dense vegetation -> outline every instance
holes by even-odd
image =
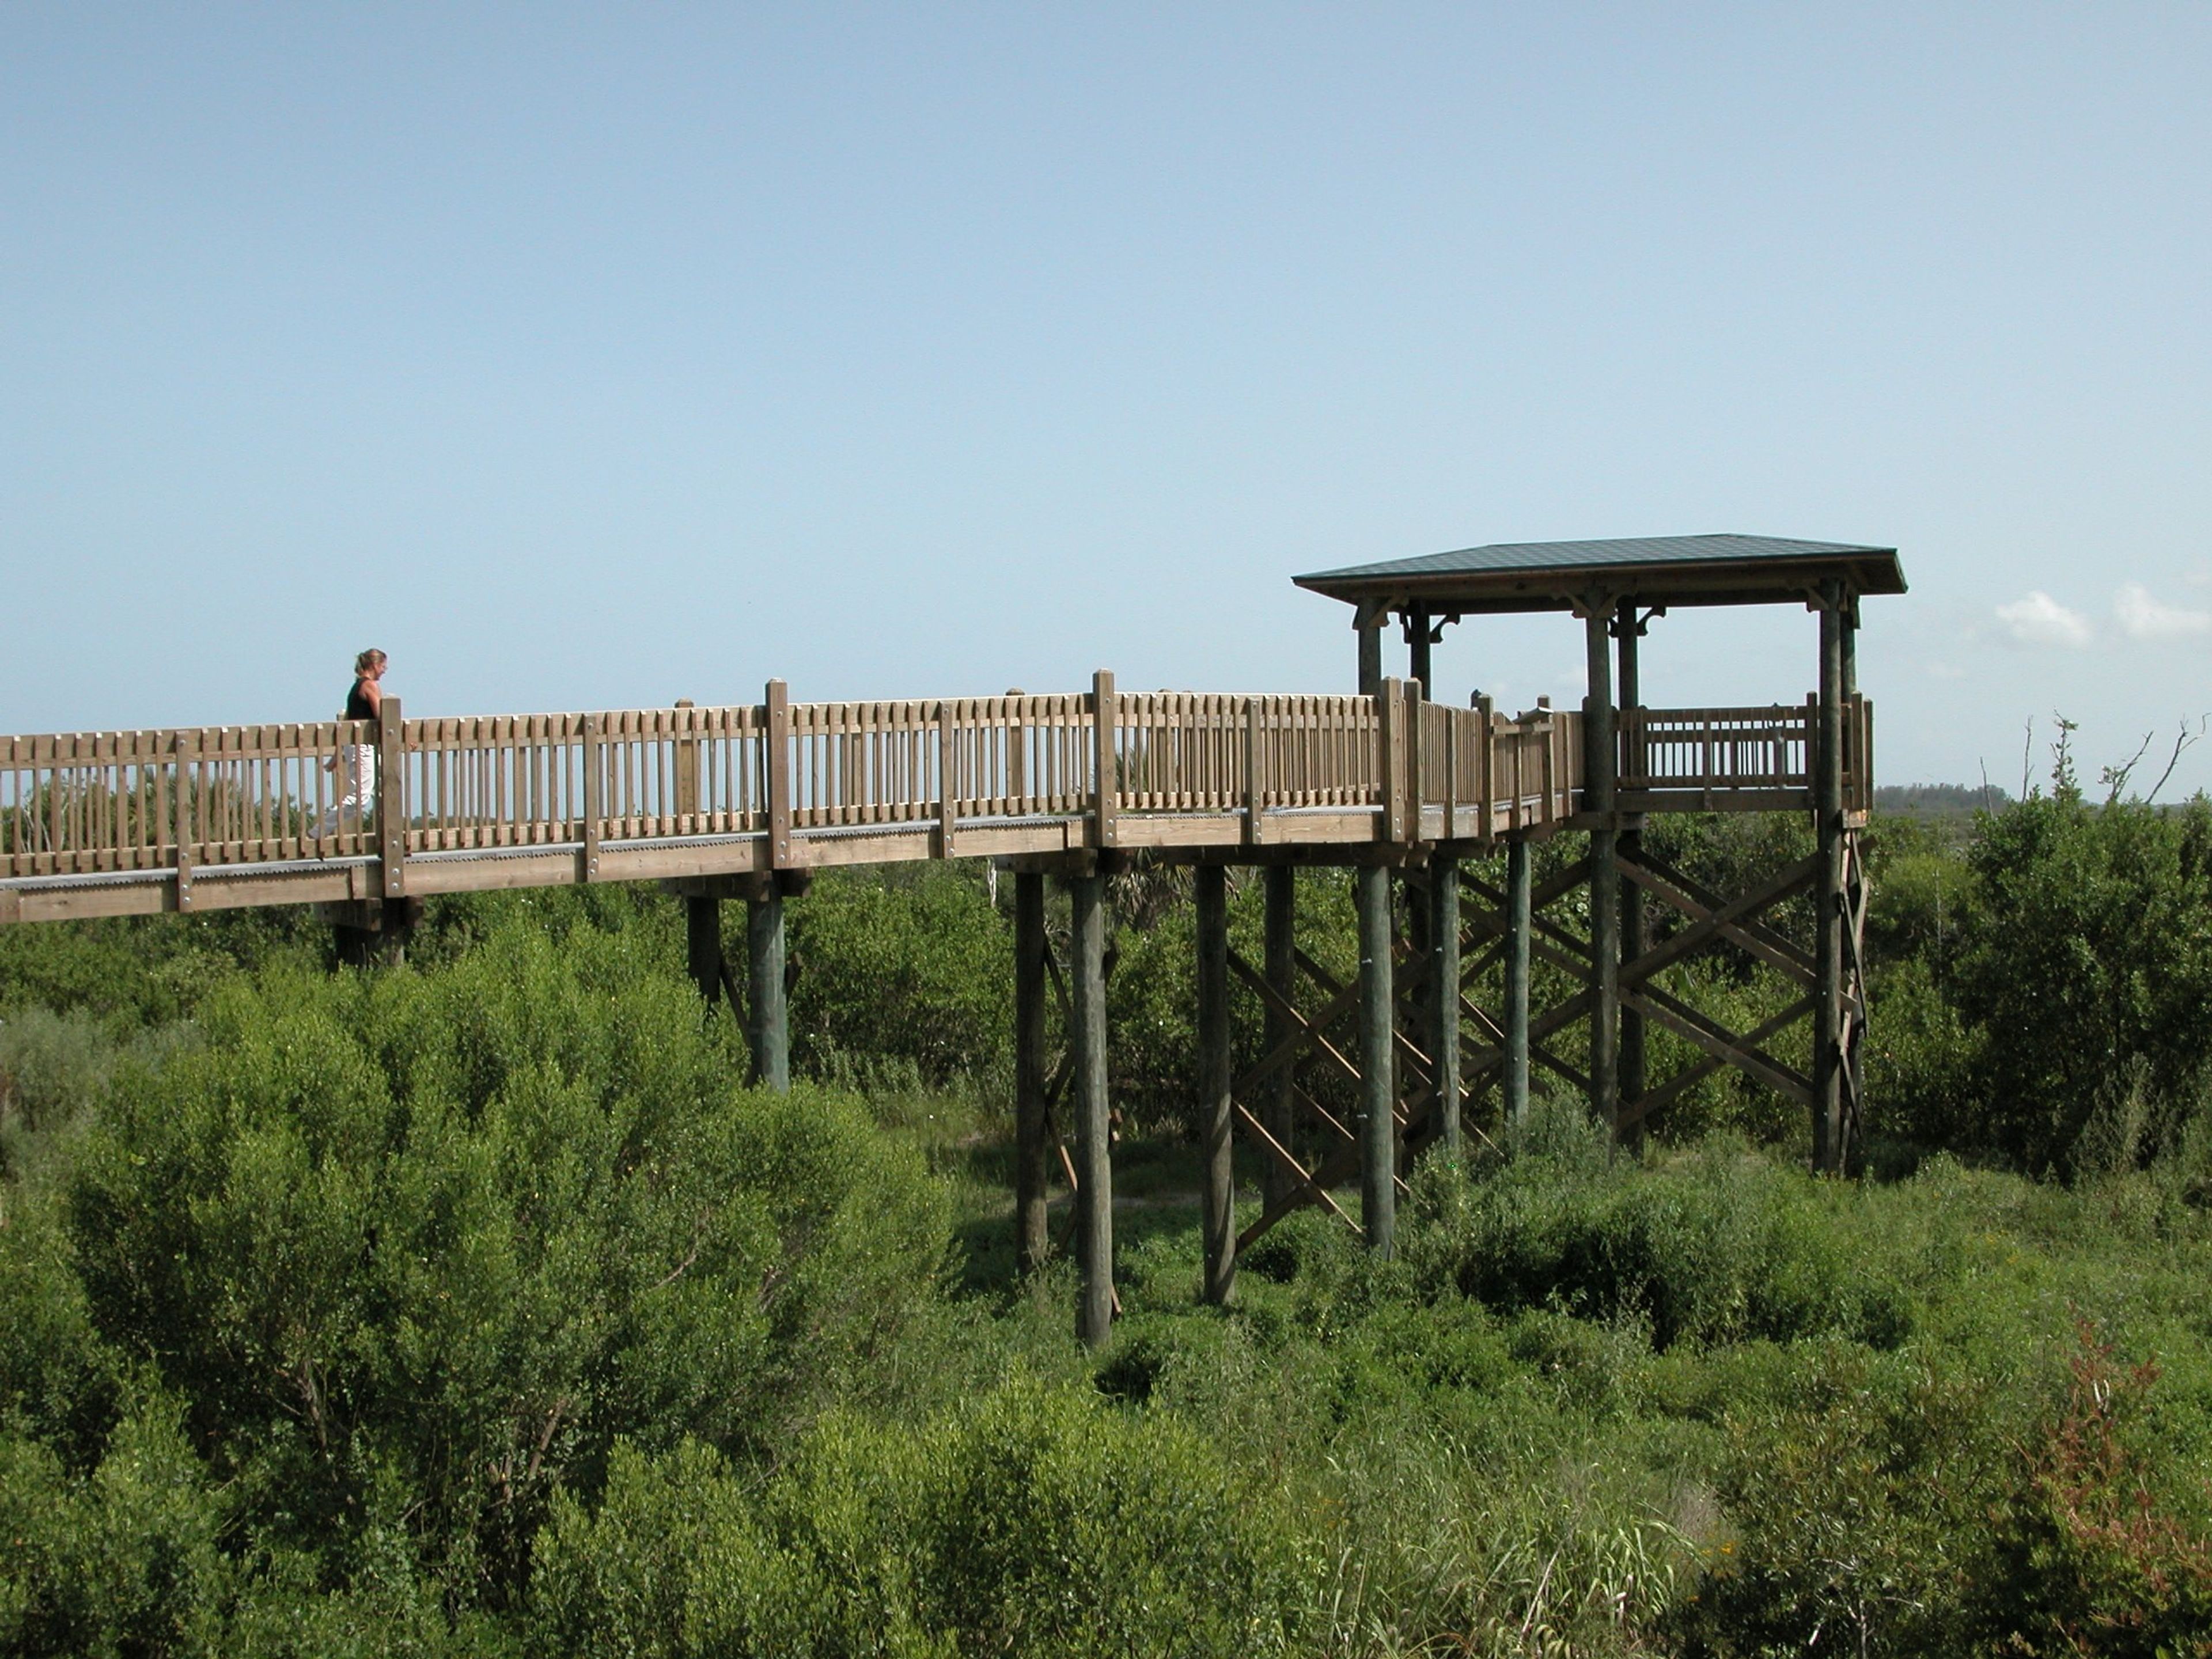
[[[2061,787],[1980,818],[1886,818],[1875,832],[1877,1137],[1868,1181],[1818,1183],[1799,1172],[1795,1111],[1723,1078],[1687,1096],[1632,1159],[1554,1099],[1515,1138],[1491,1123],[1466,1168],[1424,1168],[1386,1264],[1323,1216],[1297,1217],[1249,1253],[1233,1312],[1201,1308],[1184,1124],[1191,1063],[1189,910],[1171,878],[1140,871],[1115,891],[1113,1075],[1125,1105],[1121,1324],[1098,1355],[1074,1346],[1067,1268],[1017,1282],[1007,1244],[1008,920],[975,870],[827,877],[793,909],[799,1089],[782,1098],[744,1091],[742,1037],[683,981],[676,908],[650,891],[496,896],[436,910],[401,970],[334,972],[308,920],[280,913],[0,932],[0,1650],[30,1654],[1930,1653],[2212,1653],[2212,811],[2093,803]],[[1796,825],[1682,820],[1653,826],[1658,852],[1715,886],[1791,854]],[[1734,1019],[1781,993],[1725,955],[1677,973],[1674,988]],[[1302,926],[1324,968],[1349,969],[1349,892],[1319,872],[1301,882]],[[1256,890],[1234,897],[1239,948],[1256,945]]]

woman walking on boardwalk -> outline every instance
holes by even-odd
[[[367,823],[374,812],[376,783],[374,759],[368,744],[347,744],[339,756],[326,763],[326,769],[340,772],[345,790],[338,801],[326,815],[320,833],[328,836],[349,821],[356,826]],[[355,664],[355,680],[349,692],[342,718],[349,721],[375,721],[380,715],[382,696],[380,684],[388,664],[386,652],[371,647],[358,653]]]

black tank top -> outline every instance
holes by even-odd
[[[343,719],[349,720],[372,720],[377,717],[377,712],[362,690],[368,682],[365,679],[357,678],[348,695]]]

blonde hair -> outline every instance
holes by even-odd
[[[366,676],[370,670],[387,660],[386,653],[381,650],[371,648],[361,652],[356,659],[355,668],[357,676]]]

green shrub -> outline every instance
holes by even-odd
[[[1115,1103],[1133,1126],[1166,1130],[1183,1139],[1190,1139],[1194,1123],[1196,1031],[1195,914],[1187,902],[1169,909],[1146,927],[1118,926],[1112,935],[1115,964],[1108,985],[1108,1068]]]
[[[1997,1431],[1989,1389],[1954,1366],[1934,1367],[1924,1357],[1875,1353],[1847,1341],[1826,1339],[1790,1348],[1753,1348],[1714,1380],[1723,1440],[1714,1477],[1729,1528],[1705,1553],[1699,1594],[1676,1608],[1674,1636],[1688,1651],[1729,1656],[1817,1651],[1916,1654],[1996,1651],[1974,1641],[1980,1586],[1995,1568],[1986,1516],[2002,1496],[2013,1461]]]
[[[1986,1132],[1978,1079],[1984,1031],[1966,1026],[1956,1006],[1944,995],[1928,962],[1909,958],[1887,969],[1875,990],[1879,1013],[1870,1023],[1863,1060],[1869,1101],[1867,1133],[1876,1142],[1904,1142],[1920,1148],[1972,1148],[1986,1144]]]
[[[978,871],[931,864],[916,870],[823,872],[806,896],[789,905],[790,955],[797,972],[790,1001],[794,1063],[817,1074],[841,1056],[870,1062],[910,1061],[927,1083],[941,1085],[963,1073],[998,1076],[1012,1066],[1012,925],[994,908]]]
[[[80,1471],[93,1465],[120,1408],[124,1383],[118,1356],[97,1336],[68,1238],[46,1194],[0,1182],[0,1430],[37,1440],[69,1469]]]
[[[60,1013],[37,1006],[15,1009],[0,1020],[0,1176],[30,1178],[64,1156],[122,1067],[159,1065],[167,1055],[195,1042],[193,1029],[182,1024],[132,1028],[80,1008]]]
[[[1645,1324],[1656,1346],[1795,1337],[1835,1331],[1881,1346],[1895,1346],[1910,1325],[1905,1292],[1875,1271],[1839,1208],[1850,1196],[1722,1144],[1705,1156],[1647,1172],[1626,1164],[1601,1173],[1528,1155],[1472,1180],[1439,1167],[1419,1178],[1401,1251],[1416,1283],[1430,1294],[1458,1293],[1502,1309],[1553,1307],[1583,1319]]]
[[[467,1601],[510,1595],[551,1493],[564,1482],[591,1491],[617,1437],[664,1447],[690,1435],[737,1449],[774,1444],[786,1425],[844,1396],[871,1397],[874,1359],[934,1296],[947,1234],[942,1196],[910,1156],[882,1140],[857,1103],[811,1091],[781,1098],[734,1090],[735,1059],[687,987],[619,937],[579,930],[562,947],[512,928],[450,969],[326,980],[281,976],[220,996],[206,1017],[206,1048],[128,1082],[88,1143],[70,1195],[70,1224],[93,1321],[117,1347],[147,1358],[184,1403],[191,1437],[264,1544],[325,1553],[332,1588],[354,1573],[379,1483],[397,1482],[428,1566]]]
[[[2097,1104],[2141,1062],[2154,1112],[2143,1133],[2145,1155],[2178,1138],[2177,1111],[2191,1097],[2212,1039],[2212,811],[2201,799],[2174,814],[2130,803],[2094,807],[2066,789],[1986,818],[1969,856],[1975,886],[1948,989],[1966,1025],[1986,1032],[1975,1075],[1981,1132],[1994,1149],[2034,1173],[2070,1172],[2075,1149]]]
[[[189,1652],[210,1644],[227,1577],[227,1564],[216,1546],[226,1513],[179,1428],[173,1403],[153,1398],[120,1419],[94,1468],[74,1476],[48,1445],[0,1430],[0,1650],[22,1656],[112,1656]]]
[[[681,1449],[657,1459],[619,1453],[598,1511],[564,1500],[539,1540],[532,1591],[532,1639],[539,1652],[672,1656],[768,1651],[796,1656],[1158,1653],[1243,1655],[1281,1647],[1304,1571],[1297,1550],[1217,1456],[1170,1421],[1126,1418],[1067,1389],[1020,1382],[918,1428],[886,1427],[845,1415],[823,1420],[789,1465],[754,1497],[703,1449]]]
[[[305,969],[326,963],[330,951],[329,933],[305,906],[218,911],[185,916],[135,917],[0,928],[0,1018],[32,1007],[89,1013],[116,1030],[167,1024],[192,1016],[211,994],[238,978],[283,965]]]

